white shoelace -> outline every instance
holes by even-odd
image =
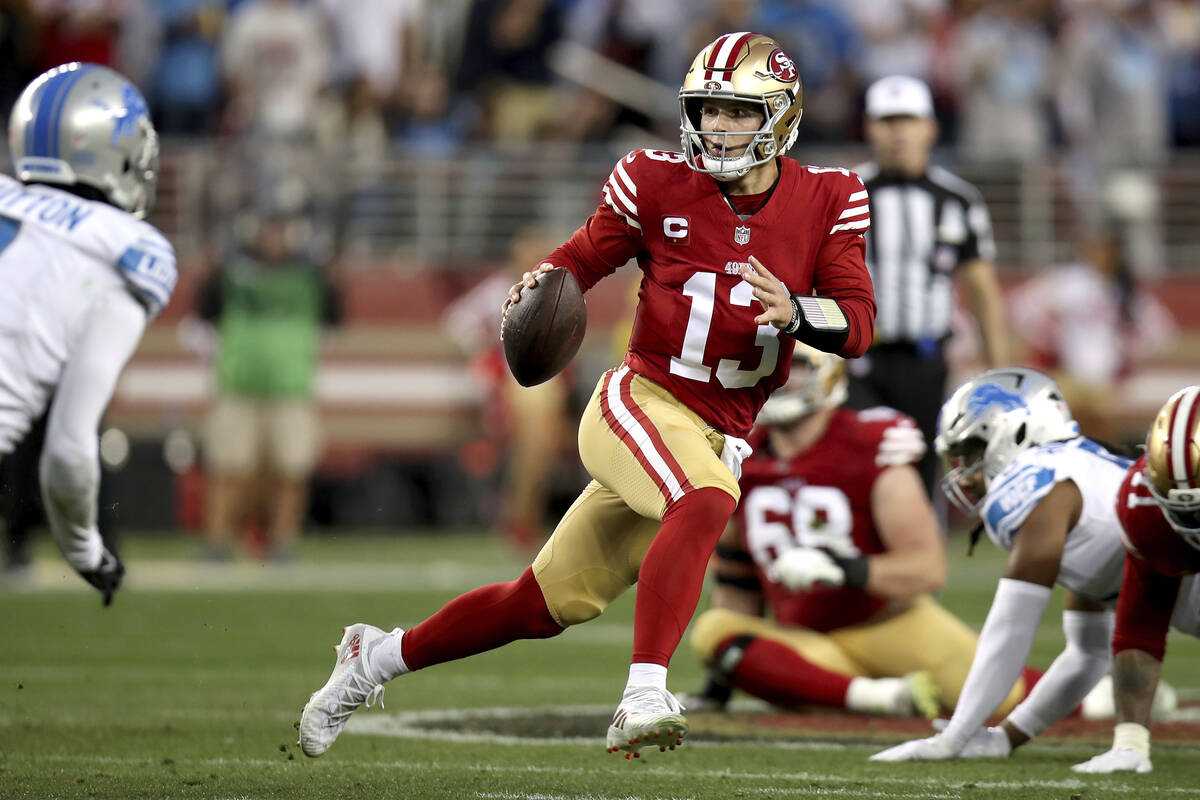
[[[647,712],[657,712],[661,710],[668,713],[680,713],[686,709],[669,691],[647,686],[636,690],[632,693],[623,697],[621,706],[627,708],[634,705],[645,705],[644,709],[638,709]]]
[[[361,705],[371,709],[377,701],[380,708],[385,709],[382,698],[385,690],[384,684],[375,684],[360,673],[356,671],[351,673],[347,682],[345,694],[337,698],[337,708],[331,712],[329,716],[331,723],[340,723],[344,721]]]

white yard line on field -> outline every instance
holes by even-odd
[[[1117,794],[1146,795],[1147,786],[1106,782],[1112,778],[1083,780],[1071,778],[1062,780],[960,781],[920,777],[845,775],[810,772],[740,772],[729,768],[721,770],[675,770],[646,764],[639,767],[639,774],[668,778],[722,777],[746,781],[797,782],[808,784],[874,784],[929,787],[949,792],[964,788],[992,789],[1004,791],[1026,792],[1032,789],[1087,790]],[[339,761],[326,762],[333,768],[368,769],[391,769],[413,771],[441,770],[461,774],[468,770],[499,773],[602,776],[611,775],[613,768],[558,767],[534,765],[498,765],[479,762],[465,764],[455,761]],[[21,764],[43,762],[156,766],[163,765],[163,759],[12,752],[8,756]],[[790,793],[803,795],[830,794],[855,794],[884,797],[939,797],[926,792],[918,795],[873,793],[870,789],[840,789],[806,785],[793,790],[783,787],[746,788],[741,791],[764,795]],[[216,758],[202,759],[181,757],[170,760],[174,765],[270,767],[294,768],[301,763],[277,759]],[[1200,796],[1200,788],[1156,788],[1152,790],[1188,796]],[[564,796],[581,800],[589,795]]]

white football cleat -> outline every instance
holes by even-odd
[[[1109,774],[1115,772],[1134,772],[1144,774],[1153,771],[1152,763],[1148,755],[1132,748],[1113,748],[1084,762],[1074,765],[1070,768],[1077,773],[1100,774]]]
[[[341,732],[352,713],[362,705],[371,707],[378,701],[382,709],[383,684],[368,666],[366,655],[375,642],[389,634],[381,629],[364,623],[357,623],[344,628],[341,642],[334,647],[337,659],[330,677],[323,687],[312,695],[303,710],[299,724],[300,739],[298,743],[306,756],[315,758],[327,751]]]
[[[875,762],[930,761],[954,759],[961,752],[961,748],[953,744],[942,733],[928,738],[911,740],[874,754],[867,760]]]
[[[626,690],[607,732],[606,743],[608,753],[624,751],[627,759],[639,757],[642,747],[657,746],[662,751],[681,745],[688,729],[687,719],[681,714],[684,708],[669,691],[650,686],[636,686]]]

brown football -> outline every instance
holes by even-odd
[[[561,371],[574,357],[584,337],[587,319],[585,302],[577,281],[568,270],[560,268],[538,274],[536,288],[523,288],[520,301],[512,306],[503,321],[501,332],[506,360],[513,375],[522,386],[530,387],[545,382]]]

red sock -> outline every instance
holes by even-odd
[[[667,666],[693,614],[701,593],[708,560],[736,505],[734,499],[722,489],[709,487],[688,492],[667,511],[660,529],[646,555],[639,571],[635,611],[633,663],[651,663]]]
[[[543,596],[530,567],[515,581],[484,586],[459,596],[423,622],[405,632],[402,641],[402,656],[410,671],[488,651],[519,639],[548,638],[561,633],[563,629],[550,615]]]
[[[742,657],[727,680],[731,686],[778,706],[792,708],[805,704],[817,704],[844,708],[846,694],[852,678],[823,668],[807,660],[783,644],[764,638],[753,638],[745,647]],[[735,637],[731,637],[717,649],[717,660]]]

